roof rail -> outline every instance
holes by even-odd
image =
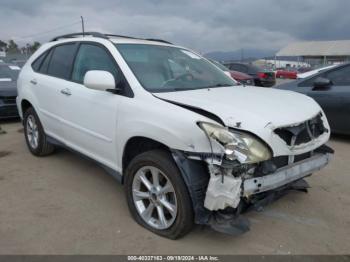
[[[101,33],[97,32],[80,32],[78,33],[74,33],[58,36],[52,39],[51,42],[56,41],[60,39],[71,38],[81,36],[90,36],[97,37],[105,39],[107,39],[109,38],[105,35]]]
[[[151,41],[155,41],[164,43],[173,45],[174,44],[165,40],[159,39],[148,38],[143,40]]]
[[[137,39],[141,39],[139,38],[129,36],[121,35],[109,34],[105,34],[105,36],[110,37],[117,37],[124,38]]]
[[[140,40],[155,41],[169,44],[173,45],[174,44],[165,40],[152,38],[141,38],[128,36],[120,35],[108,34],[104,34],[107,36],[116,37],[125,38],[136,39]]]
[[[109,37],[118,37],[123,38],[136,39],[143,40],[160,42],[168,44],[172,44],[172,43],[161,39],[145,38],[140,38],[128,36],[120,35],[109,34],[105,34],[97,32],[80,32],[78,33],[74,33],[58,36],[52,39],[51,42],[56,41],[60,39],[71,38],[80,36],[91,36],[105,39],[109,39]]]

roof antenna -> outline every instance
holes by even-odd
[[[83,16],[81,16],[82,30],[83,38],[85,35],[85,31],[84,20]]]

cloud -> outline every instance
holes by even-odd
[[[200,52],[206,52],[219,50],[225,51],[248,48],[273,50],[278,49],[292,41],[305,40],[314,40],[346,39],[350,33],[348,9],[350,11],[350,0],[296,0],[292,1],[262,0],[148,0],[143,1],[131,0],[84,0],[58,0],[54,1],[34,0],[2,0],[0,4],[0,39],[6,40],[12,38],[22,44],[35,40],[46,41],[56,35],[79,31],[81,28],[79,23],[80,15],[84,15],[87,30],[96,30],[118,34],[123,34],[144,37],[163,38],[174,43],[192,48]]]

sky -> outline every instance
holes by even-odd
[[[81,31],[80,16],[84,17],[86,30],[103,32],[141,37],[160,38],[201,52],[224,51],[232,51],[240,49],[278,50],[291,42],[306,40],[333,40],[350,39],[350,0],[344,0],[53,0],[0,0],[0,40],[6,40],[13,39],[21,45],[37,40],[44,42],[57,35]]]

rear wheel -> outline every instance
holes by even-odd
[[[129,208],[132,215],[138,223],[156,234],[172,239],[178,238],[184,235],[190,231],[193,225],[193,212],[191,200],[186,186],[179,171],[170,154],[165,151],[159,150],[153,150],[136,156],[131,162],[126,171],[125,189]]]
[[[54,146],[48,142],[41,123],[34,109],[31,107],[25,111],[24,116],[24,129],[25,139],[28,147],[31,153],[37,156],[43,156],[51,154],[54,150]]]

